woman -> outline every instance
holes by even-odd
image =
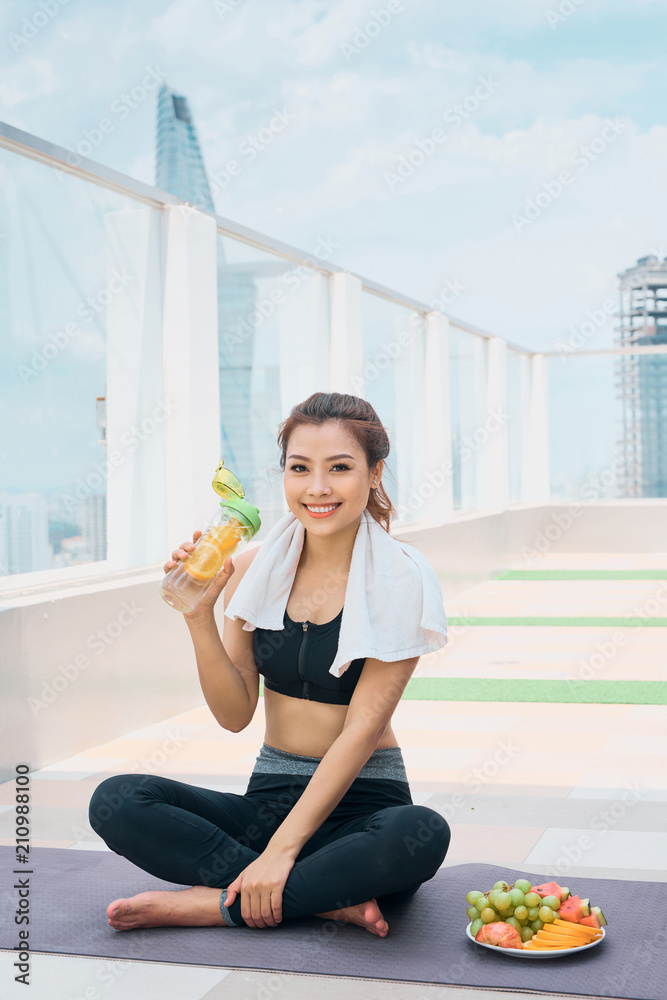
[[[354,923],[383,938],[389,932],[380,905],[406,900],[437,872],[446,854],[450,834],[446,821],[434,810],[413,804],[401,753],[390,720],[419,657],[388,662],[368,657],[352,661],[338,679],[328,672],[336,651],[355,539],[365,511],[388,532],[393,509],[380,481],[389,446],[388,436],[371,405],[357,396],[316,393],[291,411],[278,432],[288,509],[305,529],[302,549],[287,602],[282,632],[244,628],[243,619],[225,617],[222,642],[212,609],[223,588],[225,609],[260,549],[246,551],[226,564],[198,607],[184,616],[191,634],[203,693],[216,720],[226,730],[240,733],[254,718],[259,696],[259,666],[265,678],[266,735],[245,795],[221,793],[150,775],[117,775],[103,781],[91,798],[90,823],[112,849],[159,878],[193,887],[180,891],[146,892],[108,905],[108,923],[117,930],[165,925],[276,927],[283,919],[311,915]],[[165,565],[165,573],[188,556],[201,532],[194,532],[193,541],[180,546]]]

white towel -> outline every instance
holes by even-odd
[[[415,548],[392,536],[364,509],[354,543],[336,655],[329,672],[339,678],[354,659],[370,657],[389,662],[423,655],[443,647],[447,641],[447,623],[440,585],[435,572],[425,557]],[[224,613],[231,619],[244,619],[244,630],[264,629],[279,630],[284,629],[284,615],[304,543],[305,528],[290,510],[271,528],[231,599]]]

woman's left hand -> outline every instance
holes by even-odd
[[[282,896],[285,883],[295,862],[291,856],[271,854],[267,849],[263,854],[245,868],[227,888],[227,896],[224,905],[229,907],[239,894],[241,898],[241,914],[245,923],[251,927],[276,926],[282,919]]]

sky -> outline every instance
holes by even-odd
[[[189,101],[219,215],[310,253],[323,242],[337,246],[331,262],[531,350],[556,350],[568,341],[592,350],[614,343],[618,274],[648,253],[664,254],[667,246],[667,102],[665,93],[667,0],[149,0],[67,0],[28,0],[0,5],[0,120],[135,178],[154,185],[157,90],[163,81]],[[609,464],[619,435],[612,362],[581,358],[568,366],[555,359],[549,369],[553,482],[581,479],[589,465]],[[66,481],[74,480],[72,451],[87,469],[99,458],[93,403],[104,382],[82,394],[87,411],[61,407],[52,368],[26,388],[6,358],[0,414],[24,413],[23,433],[50,440],[52,453],[35,463],[16,435],[0,446],[0,457],[17,483],[37,484],[45,461]],[[105,264],[91,253],[63,275],[62,293],[75,295],[78,280]],[[54,171],[28,194],[57,201],[62,179]],[[67,354],[93,349],[101,337],[92,325]],[[40,225],[38,208],[26,203],[18,232]],[[14,302],[37,309],[37,298],[12,283]],[[68,444],[84,423],[89,437],[74,449]],[[46,259],[34,281],[58,273]],[[20,321],[27,332],[37,316]]]
[[[448,281],[459,290],[447,313],[529,348],[553,349],[617,291],[617,273],[666,243],[667,104],[664,85],[667,0],[465,0],[200,0],[96,2],[45,0],[3,4],[0,19],[0,117],[10,124],[74,151],[94,145],[91,158],[148,183],[155,183],[156,81],[165,81],[189,100],[220,215],[310,252],[327,235],[340,244],[333,262],[428,304],[436,301]],[[607,316],[586,343],[592,348],[613,342],[614,319]],[[107,134],[97,128],[104,117],[113,123]],[[230,160],[240,165],[230,177]]]

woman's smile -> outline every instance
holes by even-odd
[[[324,504],[320,505],[306,504],[303,505],[310,515],[313,517],[321,518],[330,516],[332,514],[341,506],[341,501],[333,504]]]

